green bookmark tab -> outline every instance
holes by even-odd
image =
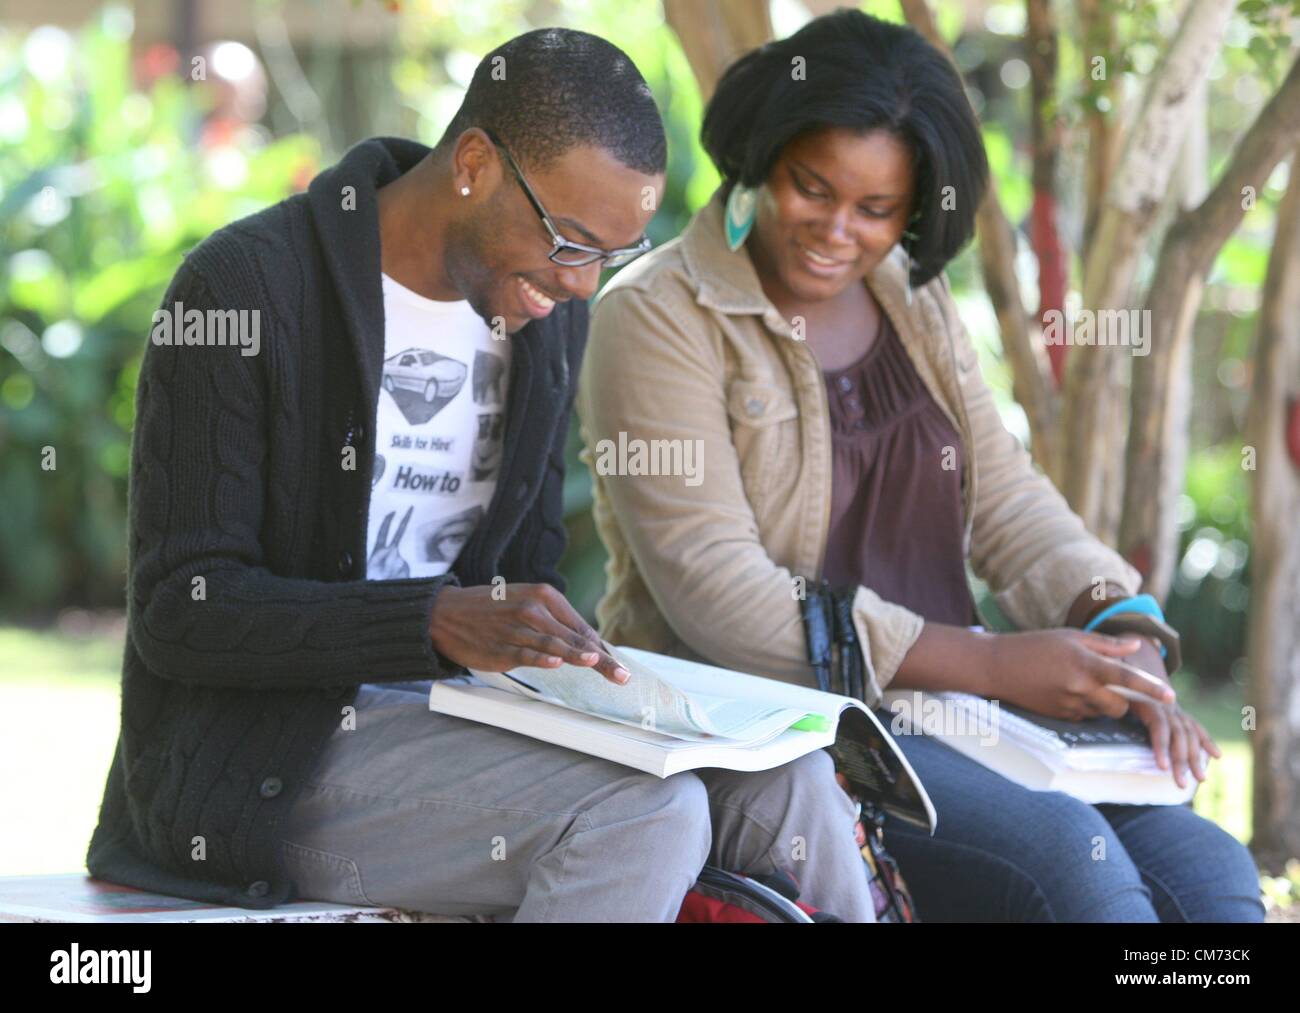
[[[829,731],[832,726],[831,719],[823,715],[814,713],[805,716],[790,726],[791,730],[821,732]]]

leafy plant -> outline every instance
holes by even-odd
[[[309,179],[318,157],[313,142],[295,135],[270,143],[256,131],[231,131],[214,106],[215,90],[166,70],[179,63],[155,47],[132,64],[130,16],[111,6],[74,36],[46,25],[24,37],[0,36],[0,232],[0,508],[0,607],[25,616],[67,604],[120,604],[124,582],[126,477],[139,362],[161,294],[187,249],[227,222],[282,198]]]

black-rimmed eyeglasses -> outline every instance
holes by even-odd
[[[652,244],[648,236],[643,236],[641,240],[633,246],[607,251],[601,248],[570,241],[562,236],[528,183],[508,150],[492,132],[484,131],[500,152],[548,232],[553,245],[548,257],[552,262],[565,266],[584,266],[603,259],[603,267],[610,268],[622,266],[649,250]]]

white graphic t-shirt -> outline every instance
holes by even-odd
[[[444,302],[427,299],[383,275],[385,349],[375,427],[376,453],[369,512],[367,578],[374,579],[438,576],[447,571],[484,515],[496,484],[502,453],[510,339],[494,340],[490,328],[466,301]]]

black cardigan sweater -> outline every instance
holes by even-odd
[[[266,909],[298,896],[281,868],[279,827],[360,683],[444,678],[464,672],[431,648],[429,614],[441,586],[489,584],[493,577],[565,586],[556,568],[564,546],[562,495],[564,444],[587,327],[586,302],[563,303],[513,336],[503,459],[494,498],[450,572],[442,577],[366,581],[367,518],[384,329],[376,190],[417,163],[429,149],[411,141],[382,138],[360,143],[302,193],[215,232],[187,255],[165,295],[162,308],[259,310],[260,354],[245,357],[237,345],[148,345],[138,384],[129,491],[128,633],[123,664],[120,735],[86,862],[90,874],[105,880],[208,902]],[[345,468],[346,446],[355,448],[355,469]]]

